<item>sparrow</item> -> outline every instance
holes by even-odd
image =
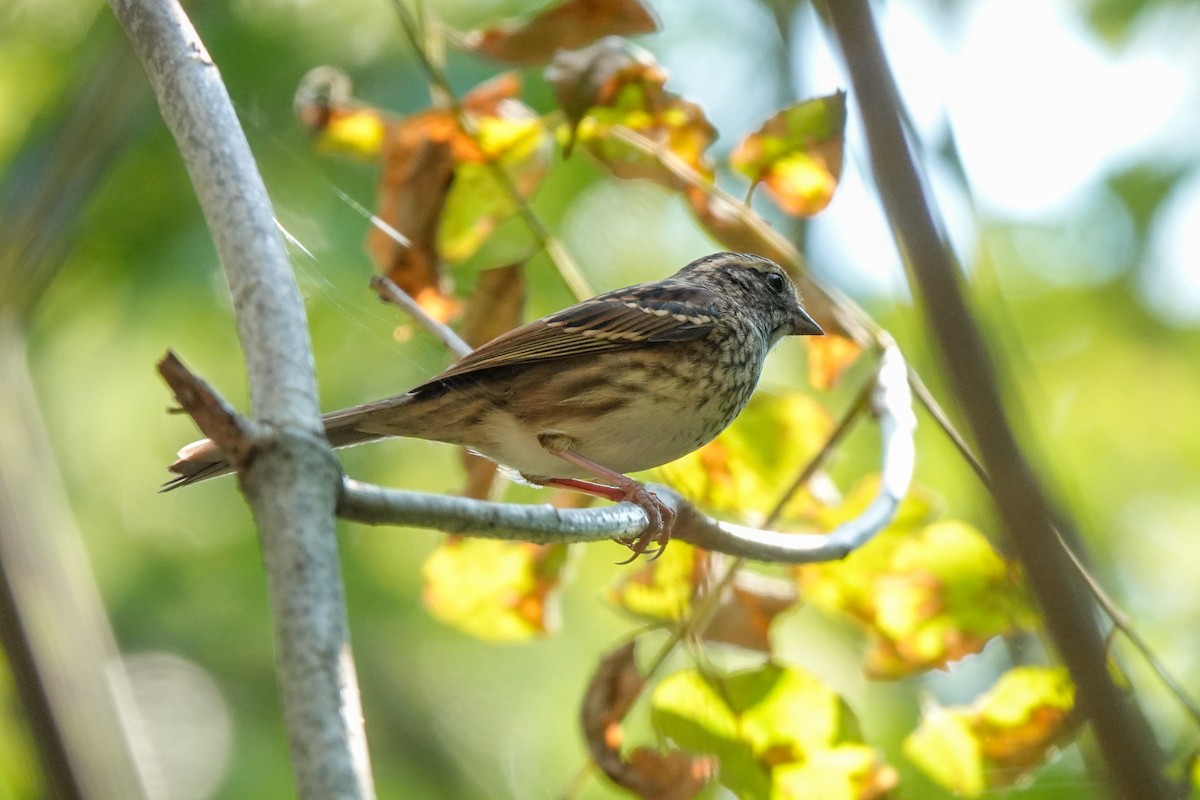
[[[607,292],[512,330],[479,347],[431,379],[402,394],[324,415],[325,434],[333,447],[340,448],[394,436],[419,438],[461,445],[500,464],[532,484],[572,489],[615,501],[629,501],[644,509],[650,523],[640,536],[626,542],[636,559],[653,542],[666,547],[675,511],[629,473],[654,468],[684,456],[710,442],[736,418],[754,392],[769,350],[785,335],[822,335],[822,328],[807,314],[790,276],[776,263],[753,254],[720,252],[693,261],[668,278]],[[173,489],[234,470],[215,442],[204,440],[185,446],[169,469],[177,476],[163,487]]]

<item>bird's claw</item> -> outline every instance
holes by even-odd
[[[645,512],[648,518],[648,524],[642,533],[631,539],[617,539],[632,550],[632,555],[627,559],[617,563],[621,565],[631,563],[640,556],[650,554],[650,561],[658,559],[666,549],[677,514],[674,509],[643,485],[638,484],[628,488],[623,499],[635,504]],[[652,542],[659,546],[651,550],[647,548]]]

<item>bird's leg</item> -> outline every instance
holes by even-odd
[[[631,540],[619,540],[634,552],[626,564],[645,552],[652,541],[659,545],[655,558],[662,552],[670,538],[670,534],[676,515],[675,511],[641,483],[594,461],[572,449],[571,440],[566,437],[550,435],[541,435],[538,442],[550,453],[588,471],[613,485],[608,485],[570,478],[556,478],[540,481],[544,485],[566,488],[618,502],[629,501],[643,509],[648,517],[649,523],[643,533]]]

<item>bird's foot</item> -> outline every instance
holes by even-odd
[[[676,517],[676,511],[641,483],[630,480],[631,486],[621,488],[624,495],[620,498],[636,505],[646,513],[649,523],[641,534],[631,539],[620,539],[616,540],[632,549],[632,556],[618,564],[628,564],[649,551],[651,561],[661,556],[669,541]],[[653,550],[647,550],[652,541],[658,546]]]
[[[677,515],[674,509],[643,484],[618,473],[614,473],[608,478],[617,485],[613,486],[575,479],[559,478],[544,481],[543,485],[570,489],[617,502],[628,501],[642,509],[648,518],[648,524],[640,534],[631,538],[618,538],[614,540],[632,549],[633,554],[630,558],[617,564],[628,564],[645,554],[651,554],[651,560],[658,558],[666,547]],[[651,542],[659,545],[654,549],[649,549]]]

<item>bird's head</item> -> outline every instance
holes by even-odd
[[[805,310],[795,285],[785,270],[773,261],[756,255],[722,251],[691,262],[677,276],[706,285],[709,289],[756,316],[772,342],[786,335],[823,335],[824,331]]]

